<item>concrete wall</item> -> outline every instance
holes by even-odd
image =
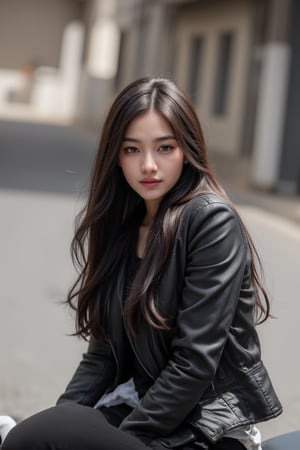
[[[77,121],[94,130],[98,130],[105,117],[114,94],[115,78],[116,73],[114,68],[119,48],[119,36],[115,17],[117,0],[90,0],[85,11],[86,39],[85,54],[83,64],[78,106]],[[109,34],[109,29],[113,34]]]
[[[200,69],[201,73],[201,84],[200,89],[201,93],[196,105],[198,111],[204,125],[204,131],[210,148],[226,154],[235,155],[240,151],[242,129],[247,87],[247,71],[251,48],[251,36],[252,14],[251,4],[246,0],[229,0],[218,3],[218,8],[211,2],[206,2],[199,5],[183,9],[177,20],[177,38],[179,44],[176,69],[176,78],[183,88],[188,89],[190,40],[194,35],[203,36],[204,40],[203,58]],[[227,110],[224,114],[216,115],[213,110],[213,103],[215,84],[215,79],[217,75],[218,45],[218,39],[221,32],[233,32],[234,36],[228,90],[228,104]]]
[[[57,66],[59,61],[59,55],[62,35],[65,25],[72,20],[80,18],[81,10],[81,4],[76,0],[0,0],[0,68],[19,69],[29,64]]]
[[[144,0],[124,0],[118,2],[117,12],[116,17],[123,41],[121,44],[122,46],[122,53],[119,68],[120,71],[116,88],[119,89],[143,74],[143,63],[147,58],[147,45],[148,43],[146,37],[149,25],[149,20],[148,13],[149,7],[146,6]]]
[[[119,69],[116,80],[91,79],[85,68],[83,78],[83,98],[81,116],[88,123],[98,123],[104,115],[113,93],[136,78],[147,75],[164,75],[174,77],[184,89],[188,90],[189,71],[193,71],[194,67],[189,65],[190,39],[196,35],[203,35],[205,39],[205,47],[200,88],[203,94],[196,106],[205,126],[205,134],[211,149],[225,154],[236,155],[240,152],[247,90],[247,78],[252,39],[253,6],[249,0],[226,0],[218,3],[218,7],[210,1],[193,2],[180,5],[161,2],[146,2],[142,0],[116,0],[115,20],[121,34],[121,51]],[[221,32],[232,32],[234,36],[228,90],[228,101],[226,113],[215,115],[213,108],[217,71],[219,36]],[[107,0],[94,0],[94,3],[105,4]]]
[[[299,125],[300,111],[300,87],[299,83],[300,75],[300,54],[299,50],[300,34],[299,22],[300,20],[300,1],[294,0],[292,10],[292,27],[291,44],[292,58],[289,84],[289,88],[285,121],[285,128],[283,140],[281,159],[279,167],[279,181],[277,186],[279,191],[286,194],[300,194],[300,153],[299,149],[300,141],[300,129]]]
[[[259,86],[258,99],[254,134],[251,179],[252,184],[260,188],[268,190],[273,190],[277,183],[280,166],[280,162],[283,146],[283,139],[286,115],[291,61],[293,57],[290,44],[291,16],[291,0],[270,0],[268,10],[268,22],[266,25],[266,41],[262,48],[262,69]]]

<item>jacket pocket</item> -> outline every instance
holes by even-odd
[[[273,418],[279,415],[282,411],[282,407],[274,389],[270,378],[266,369],[262,361],[257,362],[251,369],[241,374],[240,377],[241,382],[248,387],[247,391],[244,394],[244,398],[256,419],[257,422]]]
[[[221,438],[227,432],[241,426],[253,424],[270,419],[279,415],[282,409],[279,401],[274,390],[270,379],[262,361],[260,361],[248,370],[240,370],[236,380],[228,386],[222,392],[218,392],[206,399],[198,403],[186,420],[191,425],[197,430],[203,433],[210,441],[214,443]]]
[[[191,427],[187,424],[184,424],[177,428],[175,432],[170,434],[169,436],[159,438],[157,441],[167,448],[172,449],[182,448],[184,446],[192,443],[196,441],[197,440],[197,436]]]
[[[200,402],[198,404],[187,418],[186,422],[190,424],[197,433],[197,431],[203,434],[210,442],[214,443],[221,438],[228,430],[239,426],[244,417],[241,415],[236,393],[232,392],[230,388],[228,391],[224,393]]]

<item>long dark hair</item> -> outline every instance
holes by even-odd
[[[119,265],[128,253],[131,242],[145,213],[144,201],[128,185],[118,164],[118,158],[122,140],[129,123],[140,114],[152,109],[161,113],[171,125],[178,143],[185,155],[187,162],[184,166],[179,181],[161,202],[150,230],[144,257],[135,276],[134,281],[126,302],[126,314],[131,332],[135,333],[140,322],[144,320],[151,326],[158,329],[168,329],[168,323],[157,309],[155,299],[155,287],[170,253],[178,226],[181,212],[187,202],[197,195],[208,192],[217,194],[231,204],[223,189],[219,184],[208,161],[203,134],[197,115],[190,101],[173,81],[163,78],[142,78],[128,85],[117,97],[111,107],[103,127],[100,143],[93,169],[89,194],[86,205],[79,216],[71,248],[73,261],[81,272],[69,292],[67,301],[76,312],[76,334],[85,338],[90,335],[99,340],[105,340],[105,310],[107,306],[109,286],[113,284]],[[263,322],[269,315],[269,300],[260,280],[254,261],[260,262],[252,240],[244,226],[252,255],[251,274],[254,287],[259,321]]]

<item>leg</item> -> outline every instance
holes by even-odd
[[[228,438],[222,438],[215,446],[211,447],[216,450],[246,450],[246,449],[243,444],[236,439]]]
[[[182,450],[246,450],[246,449],[238,440],[230,438],[224,438],[220,440],[215,444],[210,443],[205,437],[203,439],[202,437],[202,442],[198,441],[200,442],[193,443],[182,448]]]
[[[75,404],[67,404],[48,409],[37,414],[21,422],[14,428],[10,432],[4,442],[1,450],[99,450],[146,450],[150,448],[137,438],[120,430],[109,423],[101,412],[95,409]]]

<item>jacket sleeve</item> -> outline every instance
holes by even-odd
[[[113,384],[115,372],[116,372],[114,359],[109,344],[102,344],[92,341],[89,344],[87,352],[84,353],[81,361],[71,380],[67,386],[65,391],[59,398],[56,405],[71,402],[93,407],[106,390],[109,387]]]
[[[246,262],[246,243],[237,214],[230,206],[220,201],[198,206],[189,219],[186,257],[187,261],[183,291],[178,313],[175,335],[171,343],[171,357],[166,366],[139,404],[121,424],[121,428],[134,434],[145,433],[154,436],[166,436],[175,430],[184,420],[204,394],[214,378],[237,306]]]

